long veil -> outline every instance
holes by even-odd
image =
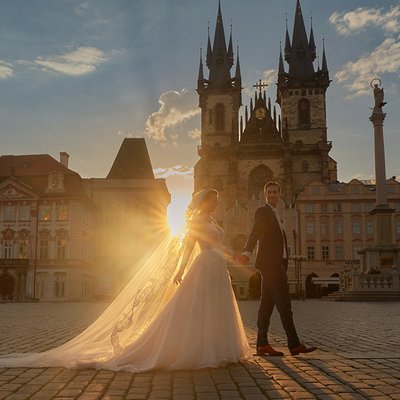
[[[173,236],[168,234],[156,249],[142,265],[120,293],[99,317],[87,328],[77,336],[59,347],[40,353],[23,353],[6,355],[0,358],[0,367],[38,367],[57,366],[71,368],[84,364],[102,364],[120,355],[124,347],[137,339],[160,313],[177,289],[172,280],[183,251],[188,233],[187,224],[181,231],[179,235]],[[187,266],[186,274],[189,270],[193,259],[198,254],[198,249],[194,249]]]

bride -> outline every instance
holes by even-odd
[[[232,252],[223,247],[224,232],[211,216],[218,204],[218,192],[212,189],[205,189],[195,194],[188,208],[188,229],[183,237],[166,238],[117,297],[94,323],[83,332],[62,346],[40,353],[29,353],[11,354],[0,358],[0,367],[54,367],[107,369],[140,372],[158,369],[195,369],[221,366],[251,359],[251,354],[231,284],[224,255],[232,257]]]

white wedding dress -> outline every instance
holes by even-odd
[[[0,358],[0,367],[38,367],[61,366],[72,368],[90,368],[140,372],[158,369],[195,369],[224,366],[225,364],[248,360],[252,357],[232,287],[223,252],[223,242],[224,232],[216,223],[198,215],[192,223],[189,233],[197,239],[200,250],[188,264],[187,271],[180,286],[176,288],[171,282],[176,269],[170,267],[170,259],[166,252],[174,251],[169,240],[168,245],[162,244],[152,259],[148,260],[137,274],[117,298],[98,319],[81,334],[60,347],[41,353],[15,354]]]

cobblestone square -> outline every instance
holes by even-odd
[[[225,368],[169,372],[161,371],[136,374],[122,372],[87,370],[69,370],[62,368],[0,368],[0,399],[81,399],[85,400],[100,399],[170,399],[183,400],[246,399],[250,400],[271,399],[400,399],[400,304],[395,302],[369,303],[339,303],[316,300],[293,301],[294,316],[300,338],[307,344],[317,346],[319,350],[308,355],[290,356],[286,346],[284,333],[275,310],[271,327],[271,344],[285,352],[285,357],[255,357],[252,363],[233,365]],[[104,310],[107,304],[100,302],[94,303],[50,303],[0,304],[0,354],[15,352],[41,351],[60,345],[80,332]],[[257,301],[239,302],[250,344],[254,347],[256,332]]]

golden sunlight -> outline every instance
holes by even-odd
[[[191,199],[189,196],[185,196],[181,195],[176,196],[172,195],[171,198],[171,203],[168,208],[167,215],[169,228],[172,235],[177,234],[183,226],[185,222],[185,212],[188,205]]]

